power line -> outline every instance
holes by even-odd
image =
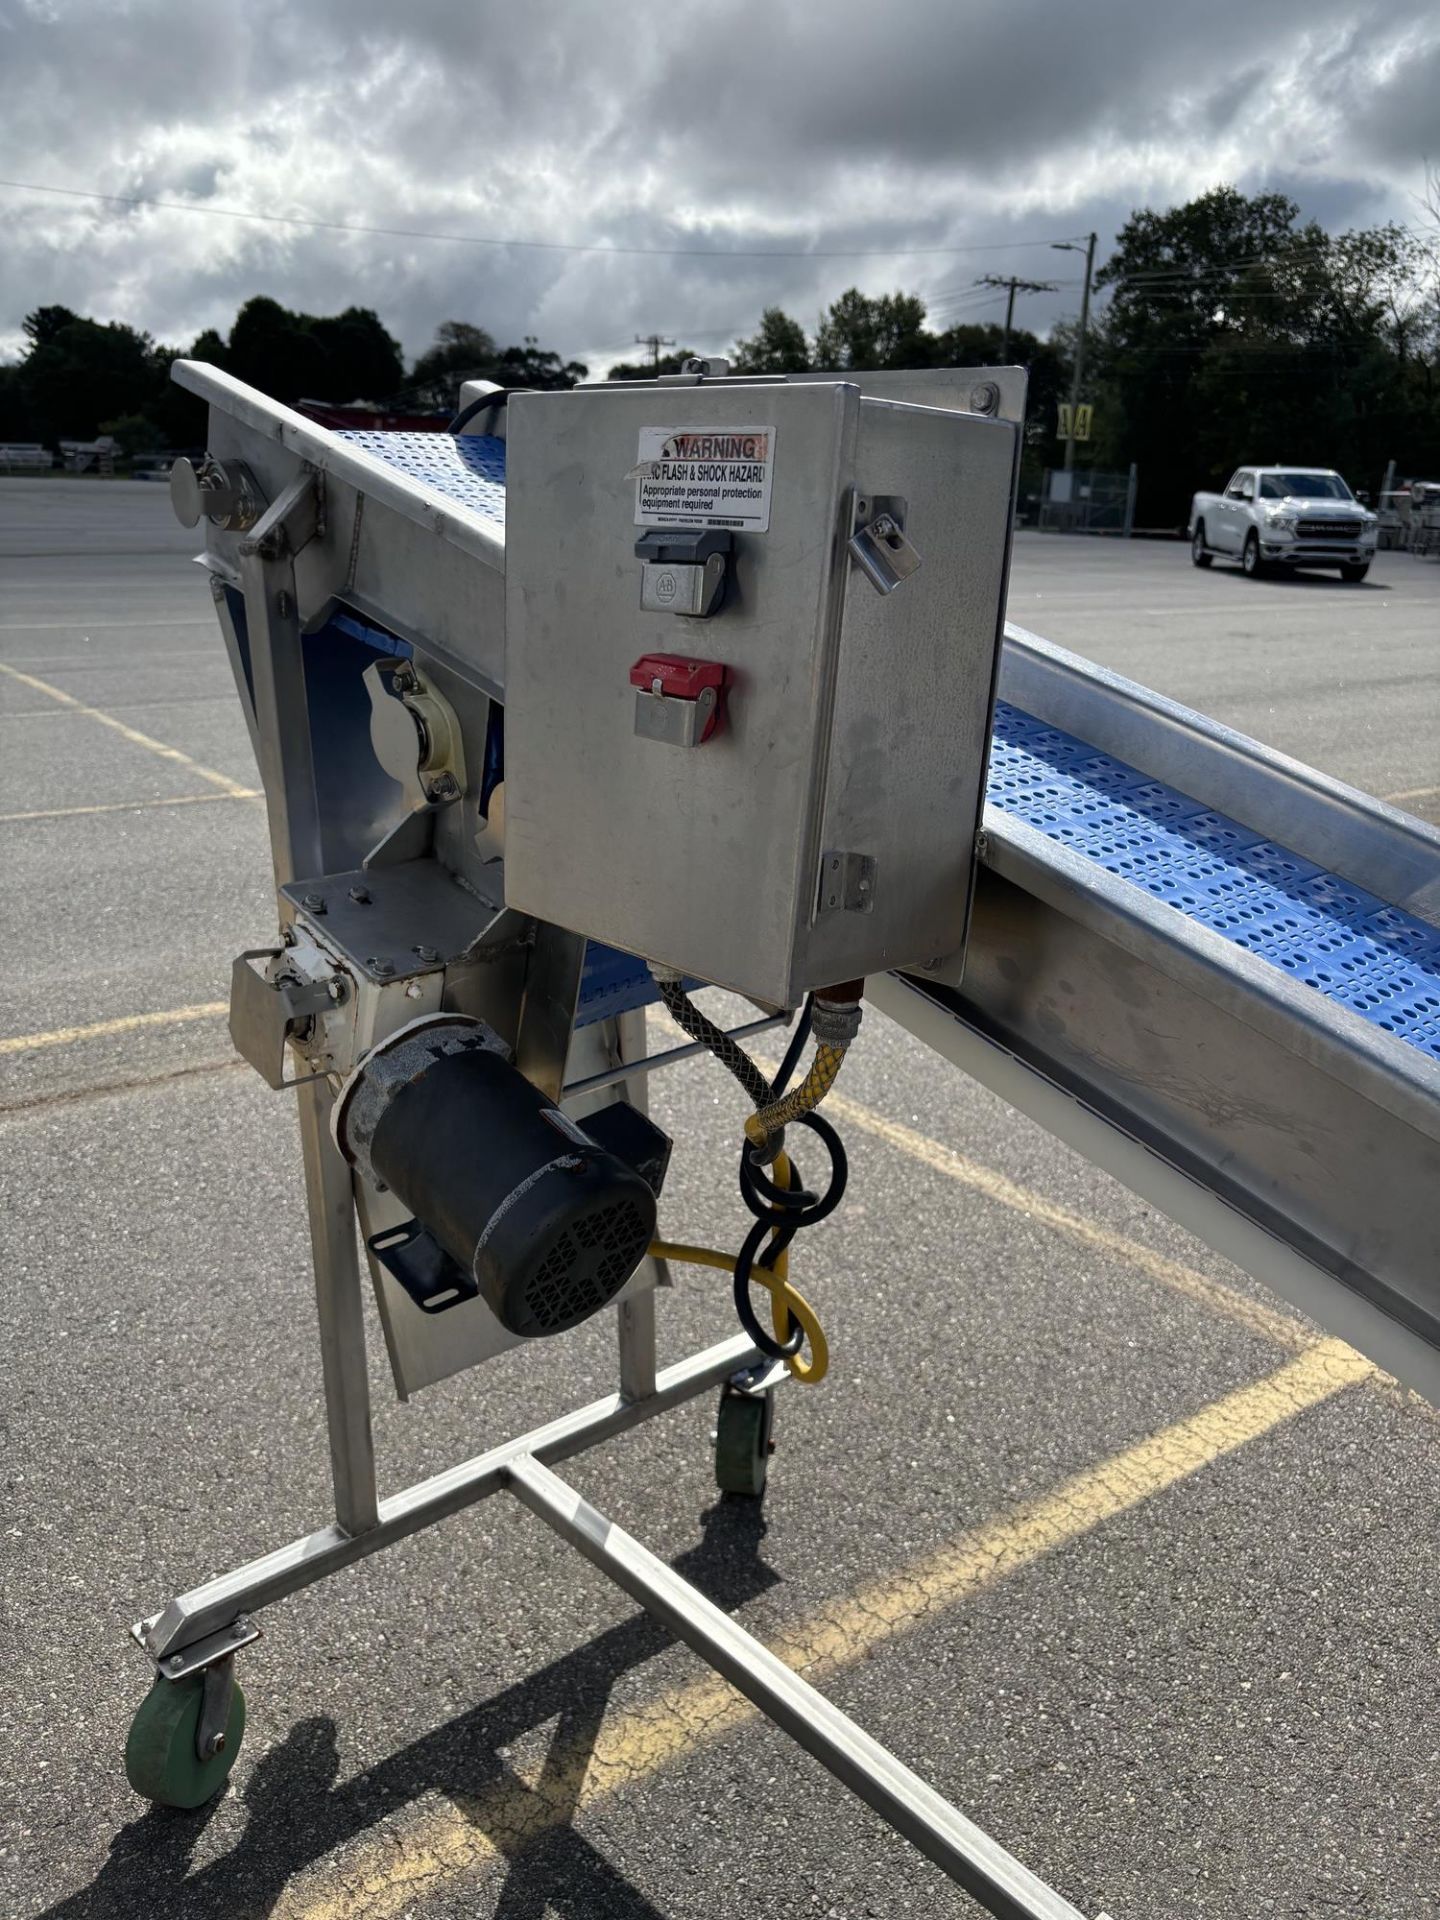
[[[1345,236],[1335,236],[1324,245],[1293,249],[1285,252],[1242,257],[1232,262],[1207,266],[1170,263],[1110,275],[1107,284],[1116,288],[1127,287],[1141,291],[1170,284],[1182,291],[1187,285],[1201,289],[1210,281],[1222,281],[1236,274],[1259,268],[1306,268],[1333,258],[1334,245]],[[1421,229],[1399,227],[1398,231],[1421,238]]]
[[[0,187],[112,204],[311,229],[497,248],[520,248],[578,254],[738,259],[849,259],[946,255],[1050,246],[1043,240],[972,243],[940,246],[833,249],[751,249],[699,247],[643,247],[596,243],[577,243],[435,232],[220,207],[195,203],[175,203],[148,196],[112,194],[1,178]]]

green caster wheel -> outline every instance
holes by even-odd
[[[717,1485],[721,1492],[757,1498],[763,1496],[771,1450],[774,1409],[774,1390],[758,1395],[743,1394],[727,1386],[722,1392],[718,1410],[715,1467]]]
[[[233,1765],[243,1738],[246,1717],[243,1693],[238,1683],[233,1684],[224,1724],[223,1742],[209,1758],[201,1760],[196,1745],[205,1687],[205,1673],[198,1672],[176,1682],[158,1676],[132,1722],[126,1744],[126,1774],[132,1788],[139,1796],[166,1807],[196,1809],[220,1790]]]

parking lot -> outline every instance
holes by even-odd
[[[293,1109],[233,1059],[223,1012],[232,955],[274,937],[259,784],[204,580],[160,486],[0,479],[0,826],[7,989],[0,1015],[0,1121],[9,1245],[3,1359],[5,1680],[0,1691],[0,1913],[70,1920],[586,1919],[687,1920],[706,1915],[957,1916],[978,1910],[514,1504],[490,1501],[272,1610],[240,1664],[251,1720],[227,1793],[194,1815],[148,1810],[126,1788],[122,1742],[149,1675],[125,1628],[181,1589],[325,1522],[330,1497]],[[830,1331],[831,1380],[782,1393],[764,1510],[714,1494],[707,1402],[677,1410],[569,1465],[574,1484],[787,1657],[1087,1914],[1124,1919],[1434,1915],[1440,1881],[1434,1672],[1440,1576],[1440,1420],[1119,1187],[872,1013],[834,1101],[851,1152],[851,1196],[796,1269]],[[1440,823],[1440,564],[1382,553],[1364,585],[1193,570],[1184,545],[1019,536],[1010,618]],[[397,1487],[611,1389],[612,1318],[397,1404],[376,1328],[370,1355],[383,1486]],[[744,1220],[729,1172],[743,1106],[727,1076],[700,1062],[655,1077],[654,1113],[678,1143],[661,1220],[683,1237],[736,1245]],[[729,1332],[728,1289],[692,1268],[660,1303],[662,1360]]]

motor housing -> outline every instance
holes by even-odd
[[[656,1188],[624,1158],[572,1120],[512,1065],[503,1042],[480,1021],[439,1014],[408,1027],[373,1049],[347,1081],[334,1110],[335,1138],[343,1154],[376,1188],[389,1189],[415,1215],[408,1227],[373,1236],[371,1247],[425,1312],[441,1312],[480,1295],[506,1330],[525,1338],[559,1334],[591,1316],[614,1298],[638,1267],[656,1230]],[[636,1114],[651,1143],[650,1170],[657,1131]]]

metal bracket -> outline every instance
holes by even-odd
[[[904,532],[905,501],[895,496],[859,497],[856,502],[856,528],[849,542],[850,553],[878,593],[888,595],[921,566],[921,557]]]
[[[784,1360],[761,1359],[731,1376],[725,1384],[727,1390],[745,1397],[761,1397],[792,1376]]]
[[[856,852],[833,850],[822,855],[817,916],[839,911],[867,913],[873,911],[876,879],[876,862],[873,857]]]
[[[417,811],[458,801],[467,787],[461,725],[452,707],[434,688],[424,681],[410,662],[396,659],[372,662],[364,671],[363,680],[371,705],[370,728],[371,745],[382,768],[401,785],[407,808]]]
[[[203,1764],[223,1752],[234,1693],[234,1660],[233,1653],[204,1668],[201,1705],[196,1727],[195,1750],[197,1759]]]
[[[236,1049],[274,1091],[301,1084],[313,1076],[285,1079],[285,1046],[292,1032],[316,1014],[329,1011],[336,1002],[335,985],[286,977],[275,979],[253,963],[260,961],[270,965],[286,951],[282,947],[242,951],[232,964],[229,1030]]]
[[[231,1659],[234,1653],[261,1637],[261,1631],[248,1614],[240,1613],[226,1626],[200,1638],[179,1649],[161,1656],[155,1652],[159,1629],[166,1616],[162,1613],[134,1623],[130,1630],[132,1639],[155,1664],[159,1675],[175,1682]]]
[[[302,468],[253,526],[239,548],[241,558],[277,559],[284,553],[297,554],[313,539],[325,532],[323,475],[316,469]]]

